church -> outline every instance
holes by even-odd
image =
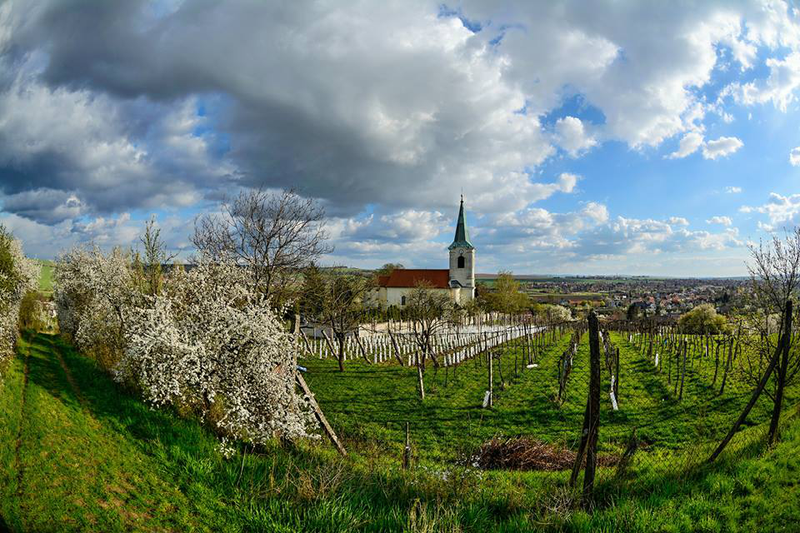
[[[465,218],[463,197],[462,195],[454,240],[448,248],[449,252],[449,269],[396,269],[388,275],[378,277],[377,300],[383,307],[393,306],[402,307],[406,305],[407,295],[421,283],[425,283],[433,290],[445,292],[458,304],[463,305],[475,298],[475,248],[470,242]]]

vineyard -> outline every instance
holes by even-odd
[[[466,464],[488,441],[509,441],[516,437],[529,438],[563,454],[573,451],[579,440],[589,386],[589,337],[582,324],[560,324],[556,326],[518,324],[465,334],[447,333],[435,342],[440,349],[427,363],[425,378],[426,399],[423,403],[417,396],[417,373],[412,366],[413,340],[400,335],[363,342],[365,358],[353,350],[345,372],[340,372],[331,355],[336,349],[305,352],[298,362],[306,370],[305,377],[333,426],[357,449],[370,450],[376,447],[400,458],[405,442],[405,429],[408,422],[414,455],[423,463],[449,462]],[[643,462],[700,464],[725,435],[751,396],[755,385],[746,372],[755,355],[739,335],[688,335],[679,333],[676,327],[641,323],[611,323],[603,325],[599,452],[609,466],[630,455]],[[741,439],[760,439],[772,412],[772,401],[763,394],[755,405],[739,435]],[[794,385],[784,392],[787,407],[800,402],[800,388]],[[491,409],[486,401],[489,389],[493,391]],[[554,468],[539,465],[551,475]]]

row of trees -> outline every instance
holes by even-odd
[[[0,376],[6,362],[13,355],[17,338],[20,307],[26,295],[37,288],[40,268],[37,263],[26,258],[23,253],[21,243],[8,232],[4,226],[0,225]]]

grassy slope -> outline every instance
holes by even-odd
[[[38,335],[21,344],[21,356],[13,361],[0,391],[0,524],[14,530],[118,530],[413,531],[526,531],[544,529],[586,531],[706,531],[797,530],[800,526],[797,486],[800,469],[800,424],[793,424],[778,447],[766,457],[738,460],[745,451],[736,441],[722,463],[690,475],[666,462],[635,462],[627,476],[599,488],[602,508],[593,515],[560,509],[567,498],[557,489],[539,493],[536,473],[476,472],[452,467],[430,468],[404,473],[396,469],[396,458],[386,455],[383,445],[371,450],[362,443],[348,461],[337,460],[327,445],[311,445],[292,450],[277,448],[224,460],[216,450],[216,439],[198,425],[152,409],[119,390],[95,365],[52,337]],[[516,417],[533,416],[525,399],[536,398],[536,373],[528,371],[520,380],[498,396],[498,407],[485,426],[487,433],[523,427]],[[405,413],[419,417],[431,416],[429,444],[436,451],[427,458],[446,457],[463,427],[446,419],[460,411],[434,405],[422,408],[408,400]],[[367,425],[363,432],[374,434],[360,405],[350,405],[347,418],[330,409],[346,433],[357,436],[356,427]],[[472,403],[483,386],[468,386],[466,371],[460,385],[445,389],[439,374],[438,394],[462,395]],[[413,393],[413,381],[399,375],[395,386]],[[395,442],[399,431],[388,428],[386,442]],[[23,386],[26,356],[29,370],[27,387]],[[344,420],[359,415],[366,418],[352,420],[350,430]]]
[[[39,290],[46,294],[51,294],[53,289],[52,283],[54,263],[51,261],[43,260],[40,261],[41,267],[41,271],[39,283]]]

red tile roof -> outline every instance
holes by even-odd
[[[396,269],[388,276],[380,276],[378,279],[379,286],[390,288],[411,288],[415,287],[421,282],[426,282],[433,288],[449,288],[449,270],[445,269]]]

